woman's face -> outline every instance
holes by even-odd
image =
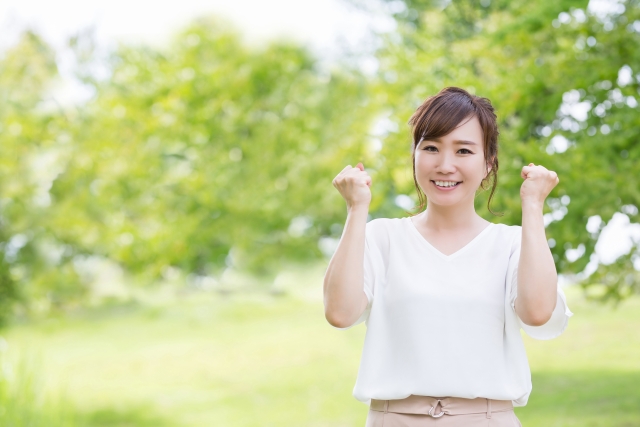
[[[420,141],[415,150],[415,166],[416,180],[424,192],[429,203],[448,206],[454,205],[468,198],[474,199],[476,191],[488,173],[484,155],[483,131],[475,114],[471,119],[465,119],[450,133],[437,139]],[[447,185],[459,183],[451,187]]]

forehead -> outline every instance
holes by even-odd
[[[470,145],[483,145],[483,131],[478,119],[475,115],[470,118],[466,118],[455,128],[449,133],[443,136],[436,138],[428,138],[427,141],[451,144]]]

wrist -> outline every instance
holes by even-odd
[[[523,199],[522,202],[522,209],[524,213],[525,209],[527,211],[542,211],[544,206],[544,201],[535,200],[529,199]]]
[[[361,213],[368,214],[369,209],[369,205],[367,204],[355,204],[351,205],[347,204],[347,210],[348,214],[354,214]]]

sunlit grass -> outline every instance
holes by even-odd
[[[0,342],[0,426],[13,427],[71,427],[76,425],[72,408],[62,395],[58,392],[56,397],[44,393],[42,387],[43,377],[40,363],[35,358],[23,355],[12,361],[6,357],[6,343],[3,338]]]
[[[42,353],[47,389],[52,392],[63,386],[86,426],[134,426],[160,425],[175,426],[363,426],[368,408],[352,397],[365,331],[364,324],[343,332],[332,328],[325,322],[322,301],[322,271],[320,267],[291,277],[284,281],[285,295],[276,296],[265,292],[223,295],[201,293],[176,297],[172,300],[77,314],[66,318],[15,327],[6,335],[12,351],[27,348]],[[574,290],[567,290],[570,307],[575,314],[567,331],[554,341],[537,341],[525,338],[533,376],[534,389],[527,407],[516,409],[524,426],[640,426],[640,352],[640,297],[625,303],[617,311],[584,302]]]

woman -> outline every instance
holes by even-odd
[[[571,314],[562,291],[557,285],[557,271],[546,239],[543,218],[543,202],[559,181],[556,173],[531,163],[521,169],[522,227],[489,223],[474,211],[475,194],[493,176],[492,197],[497,184],[499,131],[491,102],[455,87],[447,87],[425,101],[411,117],[413,177],[421,202],[418,215],[402,218],[380,218],[367,222],[371,180],[362,164],[345,167],[332,182],[346,201],[348,213],[343,235],[326,271],[324,283],[325,316],[332,326],[345,330],[366,320],[367,329],[361,363],[353,393],[355,398],[370,405],[366,427],[418,426],[521,426],[512,407],[526,405],[532,387],[529,368],[520,330],[537,339],[551,339],[564,332]]]

